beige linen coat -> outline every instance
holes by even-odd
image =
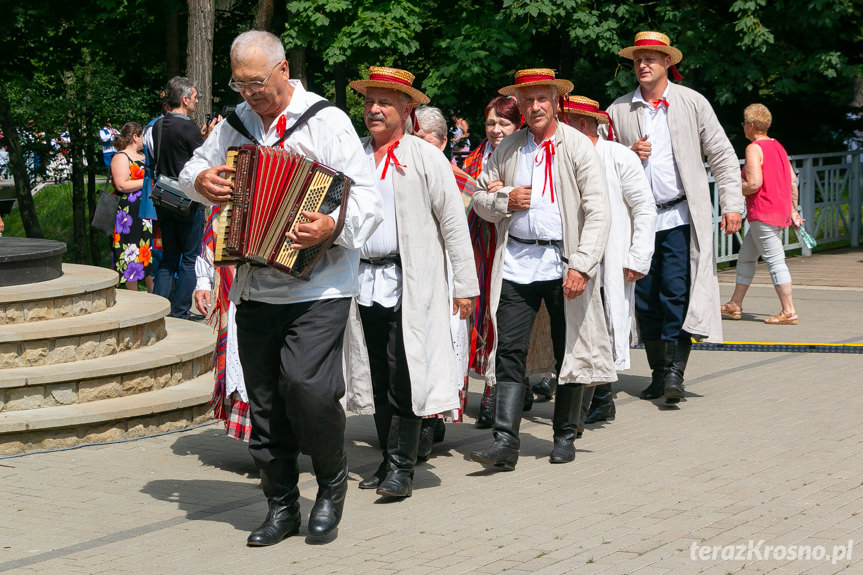
[[[617,381],[610,343],[596,278],[608,239],[611,217],[604,169],[591,141],[572,127],[559,122],[555,137],[555,153],[552,165],[555,191],[563,226],[562,254],[570,261],[564,268],[577,270],[591,276],[584,293],[572,300],[565,300],[566,339],[565,355],[559,376],[560,383],[594,384]],[[495,330],[495,347],[490,355],[486,376],[487,383],[496,384],[495,369],[498,326],[496,316],[501,291],[503,262],[512,212],[507,207],[509,194],[514,188],[520,151],[533,136],[528,130],[524,129],[509,136],[499,145],[483,168],[473,200],[474,209],[480,217],[496,224],[498,240],[493,267],[490,298],[492,323]],[[501,180],[505,186],[495,193],[488,193],[488,183]]]
[[[449,255],[452,266],[453,298],[473,298],[480,295],[470,237],[463,205],[453,172],[445,156],[435,147],[421,139],[406,134],[394,152],[403,169],[392,165],[397,230],[402,267],[402,318],[404,345],[410,374],[413,412],[419,416],[431,415],[458,408],[457,366],[450,329],[452,302],[448,285],[445,254]],[[362,414],[375,413],[368,356],[357,305],[354,299],[345,335],[346,406],[349,410]]]
[[[696,340],[719,343],[723,342],[720,309],[720,296],[713,247],[713,219],[712,204],[707,175],[704,165],[705,157],[715,180],[722,214],[730,212],[742,213],[744,208],[739,163],[733,148],[708,101],[694,90],[669,82],[667,115],[675,163],[681,177],[691,216],[690,271],[690,301],[682,329],[693,335]],[[633,92],[615,100],[607,110],[612,120],[620,142],[630,148],[642,135],[643,104],[632,102]]]

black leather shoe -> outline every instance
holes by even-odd
[[[564,436],[554,437],[554,442],[552,451],[550,455],[550,463],[556,464],[573,462],[575,460],[576,452],[574,441],[577,437],[577,432]]]
[[[389,455],[386,478],[381,482],[376,492],[379,496],[388,497],[406,498],[412,496],[412,485],[414,474],[414,465],[416,461],[418,448],[423,420],[398,416],[393,416],[387,450]]]
[[[550,377],[543,377],[537,384],[532,387],[532,391],[536,397],[537,400],[547,401],[553,399],[554,390],[553,388],[554,384],[554,379]]]
[[[329,535],[336,529],[341,518],[347,489],[348,469],[346,462],[343,458],[343,466],[340,472],[333,477],[327,478],[318,478],[319,488],[315,503],[310,513],[308,528],[310,537],[324,537]]]
[[[298,504],[288,505],[271,504],[269,511],[263,523],[254,531],[250,534],[247,540],[247,545],[253,547],[274,545],[287,537],[298,534],[301,523],[300,509]]]
[[[360,481],[358,485],[359,489],[377,489],[381,481],[383,481],[387,474],[387,465],[388,461],[386,452],[384,452],[384,458],[375,473],[367,479]]]

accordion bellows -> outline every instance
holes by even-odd
[[[315,265],[332,245],[343,227],[347,200],[352,180],[345,175],[299,154],[276,148],[245,145],[228,149],[226,164],[236,169],[233,175],[234,190],[231,201],[224,205],[220,213],[214,260],[216,265],[232,265],[245,261],[278,269],[301,279],[308,280]],[[330,214],[341,206],[333,233],[325,242],[303,249],[290,249],[291,241],[284,234],[293,231],[298,224],[310,221],[301,214],[308,211]]]

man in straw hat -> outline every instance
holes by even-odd
[[[456,359],[450,334],[450,315],[468,318],[479,291],[464,208],[450,164],[440,150],[422,139],[405,133],[405,122],[410,120],[417,131],[414,107],[430,100],[412,85],[415,76],[403,70],[371,66],[368,80],[356,80],[349,85],[364,96],[364,119],[371,136],[363,140],[368,165],[375,170],[375,181],[384,203],[384,222],[362,249],[359,274],[360,291],[349,322],[348,348],[348,408],[359,413],[373,413],[378,437],[384,458],[375,474],[358,485],[362,489],[375,489],[381,497],[410,497],[423,417],[459,408]],[[451,262],[453,277],[453,298],[448,292],[446,254]]]
[[[553,464],[574,461],[577,424],[584,386],[616,380],[610,345],[595,277],[607,243],[610,226],[610,211],[604,171],[592,143],[584,135],[557,120],[560,99],[573,89],[572,82],[556,78],[551,69],[529,69],[516,72],[514,84],[498,91],[503,95],[514,95],[527,126],[503,140],[483,168],[473,200],[477,215],[496,224],[497,241],[490,297],[496,348],[490,357],[486,377],[495,387],[494,441],[488,449],[470,454],[473,460],[503,470],[513,470],[518,460],[520,420],[528,384],[525,369],[531,331],[538,310],[543,300],[548,311],[558,380],[553,419],[554,444],[550,459]]]
[[[315,538],[332,537],[340,520],[347,488],[348,471],[344,449],[345,413],[339,401],[345,390],[342,366],[343,337],[352,296],[356,295],[356,278],[360,248],[382,220],[382,204],[358,137],[347,115],[317,95],[306,91],[298,80],[291,80],[280,38],[263,31],[248,31],[236,37],[231,48],[232,88],[245,99],[235,110],[236,119],[219,123],[186,165],[179,178],[191,198],[209,203],[225,203],[231,196],[231,181],[224,177],[234,170],[225,165],[227,148],[256,141],[265,146],[279,144],[344,173],[353,180],[342,232],[305,282],[273,268],[239,265],[229,297],[236,306],[237,344],[250,404],[251,434],[248,447],[261,475],[261,484],[270,508],[265,520],[247,539],[250,546],[269,546],[299,532],[300,522],[298,453],[309,454],[319,488],[308,521],[308,534]],[[331,235],[336,223],[330,215],[304,212],[310,222],[298,225],[294,234],[289,234],[293,247],[305,248],[318,244]]]
[[[604,166],[611,210],[611,229],[598,280],[602,290],[602,300],[614,358],[614,367],[618,372],[630,368],[630,334],[633,316],[635,282],[649,271],[653,251],[656,211],[652,192],[637,155],[625,146],[611,140],[613,132],[607,113],[599,109],[598,102],[582,96],[570,96],[563,102],[563,111],[568,123],[591,139]],[[612,383],[585,388],[582,407],[583,421],[588,424],[613,419],[615,415]],[[597,129],[600,124],[609,126],[609,139],[600,139]]]
[[[640,394],[643,399],[664,398],[674,404],[684,397],[683,379],[693,339],[722,342],[719,292],[713,249],[713,217],[711,197],[704,163],[705,155],[715,181],[721,209],[721,226],[727,236],[740,230],[743,201],[738,159],[713,110],[705,98],[691,89],[669,82],[668,71],[682,59],[681,51],[671,46],[668,36],[655,32],[641,32],[636,35],[634,45],[620,50],[619,55],[633,60],[639,87],[633,92],[618,99],[607,109],[620,142],[635,151],[642,161],[657,207],[655,248],[649,273],[636,284],[636,306],[639,328],[652,372],[651,385]]]

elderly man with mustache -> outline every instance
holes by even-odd
[[[405,133],[405,122],[410,118],[417,130],[414,107],[430,100],[412,85],[414,76],[405,70],[371,66],[368,80],[356,80],[349,85],[364,96],[365,123],[371,135],[362,141],[384,204],[384,221],[360,251],[359,292],[348,328],[348,408],[360,413],[374,413],[377,434],[384,457],[376,473],[358,485],[363,489],[376,489],[378,496],[400,498],[410,497],[423,417],[458,409],[457,366],[451,339],[449,315],[459,314],[463,320],[471,315],[474,299],[479,293],[472,247],[461,198],[452,169],[440,150],[422,139]],[[445,255],[449,256],[453,274],[453,298],[449,294]]]
[[[499,90],[502,95],[514,95],[528,127],[503,140],[485,164],[472,200],[477,215],[496,224],[497,241],[490,295],[496,349],[489,361],[485,378],[495,385],[494,442],[488,449],[470,454],[473,460],[501,470],[514,470],[518,458],[520,419],[528,383],[525,366],[531,331],[540,304],[544,301],[550,315],[552,340],[558,380],[553,419],[554,443],[549,462],[564,463],[574,461],[577,426],[584,386],[617,381],[596,276],[607,243],[611,217],[604,169],[590,139],[557,119],[559,100],[574,88],[571,82],[556,78],[551,69],[530,69],[517,71],[514,85]]]

